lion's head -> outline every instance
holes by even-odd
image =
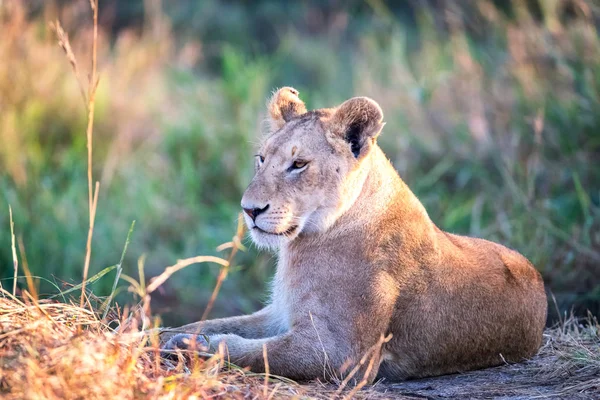
[[[276,248],[287,241],[294,240],[298,235],[326,231],[356,200],[366,176],[365,168],[376,139],[383,126],[383,114],[377,102],[365,97],[357,97],[346,101],[336,108],[308,111],[298,96],[298,91],[288,86],[278,90],[272,97],[268,105],[270,117],[270,132],[263,140],[255,160],[255,176],[246,190],[241,201],[246,223],[256,244],[262,247]]]

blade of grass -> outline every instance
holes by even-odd
[[[23,241],[21,236],[19,236],[18,241],[19,250],[22,262],[22,266],[25,274],[28,287],[30,293],[37,302],[38,299],[38,292],[33,280],[28,264],[25,252]]]
[[[144,297],[145,292],[140,285],[140,283],[134,278],[129,276],[129,275],[122,273],[120,279],[124,280],[129,283],[135,292],[140,298]]]
[[[115,291],[114,290],[114,294],[113,298],[114,298],[122,292],[123,292],[129,289],[128,288],[124,286],[120,286],[122,287],[117,287]],[[105,298],[107,299],[100,305],[99,309],[100,311],[105,310],[107,309],[108,303],[109,298]],[[112,308],[108,308],[108,312],[106,314],[108,315]],[[107,316],[103,316],[103,320],[105,320]],[[123,279],[123,276],[121,276],[121,279]]]
[[[117,265],[114,265],[107,267],[102,270],[87,280],[88,283],[91,284],[95,282],[113,270],[117,268]],[[74,286],[67,290],[57,294],[48,298],[52,299],[60,295],[63,296],[69,293],[76,291],[85,287],[84,282]]]
[[[31,278],[46,282],[52,285],[57,291],[58,292],[60,292],[60,289],[56,283],[46,278],[39,276],[35,275],[31,275]],[[27,276],[23,275],[19,275],[21,276],[17,276],[17,279],[27,279]],[[13,278],[3,278],[1,279],[0,280],[0,287],[2,287],[1,282],[1,281],[5,280],[9,280]],[[59,293],[51,297],[55,297],[61,295],[61,293]],[[65,299],[63,295],[63,302],[66,302],[66,297]]]
[[[110,308],[110,305],[114,297],[116,288],[122,272],[122,266],[124,259],[130,240],[132,234],[135,226],[135,220],[133,220],[127,235],[126,240],[119,262],[116,266],[117,269],[111,292],[108,298],[105,309],[103,314],[102,319],[105,319],[108,312]]]
[[[13,289],[12,293],[14,297],[16,294],[17,281],[18,269],[18,261],[16,253],[15,240],[14,229],[14,225],[11,206],[9,204],[9,214],[11,234],[11,245],[13,262],[14,274],[13,285]]]
[[[138,262],[138,276],[140,287],[143,293],[145,293],[146,289],[145,276],[144,268],[146,256],[145,254],[141,254],[143,255],[139,257]]]
[[[581,183],[578,173],[574,172],[572,177],[576,191],[577,197],[580,204],[581,209],[586,222],[591,218],[590,211],[590,205],[591,201],[588,195],[584,189]]]

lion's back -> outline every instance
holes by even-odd
[[[540,346],[546,318],[547,304],[541,275],[524,256],[501,245],[486,240],[450,234],[437,229],[439,255],[438,263],[419,266],[423,271],[419,275],[423,281],[415,289],[400,297],[392,325],[392,332],[397,339],[390,343],[387,350],[394,362],[382,365],[383,376],[386,370],[397,378],[419,377],[437,375],[498,365],[506,361],[515,362],[532,357]]]

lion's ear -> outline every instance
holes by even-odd
[[[290,87],[283,87],[274,93],[268,103],[268,108],[270,116],[270,121],[271,131],[274,132],[282,127],[288,121],[307,112],[305,105],[298,97],[299,92],[295,89]]]
[[[350,144],[350,148],[355,158],[360,158],[367,153],[385,124],[383,121],[383,113],[379,105],[372,99],[365,97],[355,97],[344,102],[336,109],[331,119],[331,131],[340,136]]]

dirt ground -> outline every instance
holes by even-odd
[[[459,374],[394,383],[380,382],[357,393],[354,398],[367,399],[498,399],[507,400],[542,399],[600,399],[600,339],[597,324],[582,325],[572,321],[560,328],[548,329],[544,335],[544,344],[537,356],[526,362]],[[328,393],[325,387],[314,387],[308,391],[309,397],[331,398],[335,388]]]
[[[396,383],[388,383],[382,382],[372,387],[372,398],[423,399],[504,399],[508,400],[535,399],[600,399],[600,341],[597,324],[585,327],[574,323],[567,328],[547,330],[544,336],[544,344],[538,355],[527,362],[465,373]]]
[[[507,366],[461,374],[410,381],[394,384],[382,384],[374,389],[386,397],[392,398],[423,399],[504,399],[516,400],[537,398],[542,399],[600,399],[600,378],[587,376],[552,379],[537,379],[526,371],[529,363],[517,366]]]

